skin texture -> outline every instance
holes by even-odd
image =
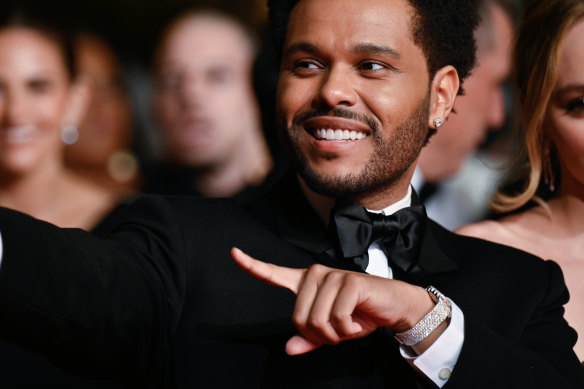
[[[57,158],[63,145],[60,139],[61,123],[69,96],[69,79],[56,45],[36,32],[24,29],[12,29],[3,31],[0,36],[0,109],[2,128],[0,140],[0,169],[7,175],[20,175],[42,166],[51,170],[58,162]]]
[[[457,232],[467,235],[475,236],[516,247],[546,259],[553,259],[561,266],[571,298],[566,307],[565,318],[580,333],[584,332],[584,271],[584,259],[581,254],[584,243],[584,220],[582,216],[584,209],[584,72],[581,65],[584,60],[584,44],[581,37],[584,32],[584,20],[580,19],[567,33],[561,46],[558,64],[558,80],[551,102],[547,108],[546,119],[544,123],[545,133],[556,145],[560,159],[562,180],[556,195],[547,204],[547,209],[541,206],[534,207],[525,212],[504,218],[500,222],[488,221],[464,227]],[[584,361],[584,340],[580,336],[574,350],[580,359]]]
[[[122,85],[121,66],[115,54],[109,46],[97,37],[90,35],[81,35],[76,42],[76,59],[79,73],[83,81],[89,84],[91,98],[88,110],[79,128],[79,140],[74,144],[66,147],[66,164],[72,168],[96,174],[107,174],[107,164],[113,154],[129,147],[131,138],[132,122],[130,104]]]
[[[278,88],[278,113],[290,141],[296,145],[295,150],[303,155],[305,166],[323,181],[341,193],[357,183],[366,189],[353,196],[353,200],[370,209],[381,209],[405,197],[417,157],[433,118],[446,118],[450,112],[459,84],[456,71],[450,66],[440,69],[431,80],[423,53],[412,41],[410,24],[413,11],[407,1],[366,0],[359,2],[348,0],[312,0],[299,2],[292,12],[284,45],[282,65]],[[287,353],[294,354],[307,352],[323,344],[335,344],[343,340],[364,336],[379,326],[386,326],[398,332],[411,328],[435,306],[425,289],[399,281],[358,273],[347,272],[316,265],[306,269],[286,269],[256,261],[235,249],[232,254],[238,264],[255,276],[268,282],[292,290],[297,296],[293,320],[299,332],[287,345]],[[319,127],[363,132],[366,136],[358,140],[336,141],[317,139],[314,129]],[[301,181],[307,197],[320,215],[327,215],[334,199],[323,193],[316,193],[312,183]],[[447,326],[446,320],[430,337],[413,347],[413,352],[420,353],[429,347]],[[376,156],[380,149],[391,155]],[[377,185],[370,185],[374,176]],[[391,164],[387,173],[381,171]]]
[[[455,112],[431,139],[429,143],[421,152],[418,164],[426,182],[436,183],[457,173],[466,157],[473,152],[484,140],[489,131],[498,129],[503,126],[505,119],[505,109],[503,91],[502,87],[510,72],[511,46],[513,35],[513,28],[511,20],[504,10],[498,4],[490,4],[489,9],[491,16],[491,27],[484,26],[477,31],[477,65],[464,83],[465,94],[457,98],[455,105]]]
[[[261,129],[259,109],[253,92],[251,74],[254,56],[253,49],[243,30],[232,21],[204,14],[194,14],[181,19],[172,26],[165,36],[158,55],[157,70],[156,111],[160,122],[165,145],[166,158],[173,162],[199,170],[198,187],[205,195],[231,195],[250,183],[258,184],[272,168],[271,160]]]
[[[65,227],[91,228],[113,204],[113,199],[108,193],[63,168],[63,144],[61,138],[61,129],[64,123],[76,124],[85,110],[84,99],[78,97],[83,93],[68,75],[62,53],[56,43],[35,30],[20,27],[0,29],[0,205],[22,211],[38,218]]]
[[[306,167],[323,180],[328,180],[331,186],[343,187],[349,183],[356,188],[355,180],[373,181],[378,185],[371,185],[353,198],[364,202],[373,209],[379,199],[380,205],[397,200],[405,195],[415,159],[428,131],[417,128],[423,114],[426,129],[433,126],[424,110],[424,100],[428,98],[429,79],[422,50],[412,43],[409,22],[411,10],[406,2],[398,2],[401,13],[397,14],[383,4],[359,7],[348,4],[331,8],[328,4],[301,2],[293,9],[285,43],[278,89],[278,106],[280,119],[288,135],[302,152]],[[314,129],[319,127],[364,132],[366,137],[357,141],[335,142],[323,141],[314,137]],[[341,117],[334,112],[304,121],[298,120],[299,116],[334,110],[353,113],[356,119]],[[437,111],[432,117],[445,117],[443,101],[432,95],[428,109]],[[330,12],[331,23],[307,23],[316,14],[323,17]],[[383,149],[391,154],[381,156],[376,153]],[[388,193],[393,193],[392,199],[387,198]],[[383,174],[384,167],[390,169]]]

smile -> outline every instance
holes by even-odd
[[[15,126],[4,128],[4,138],[6,142],[14,144],[26,143],[34,140],[38,132],[36,127],[31,125],[24,125],[22,126]]]
[[[344,129],[321,128],[314,130],[313,134],[315,138],[320,140],[335,141],[345,141],[358,140],[366,138],[368,134],[364,132]]]

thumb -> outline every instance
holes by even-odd
[[[304,337],[300,335],[295,335],[289,339],[286,345],[286,353],[289,355],[297,355],[304,354],[319,348],[322,344],[317,344],[312,342]]]

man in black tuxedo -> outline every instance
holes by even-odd
[[[271,19],[283,49],[278,101],[283,140],[290,150],[299,176],[288,175],[266,197],[244,209],[224,200],[146,197],[132,204],[104,240],[77,230],[62,230],[9,210],[0,210],[3,252],[0,274],[0,335],[50,356],[59,364],[81,374],[117,379],[131,387],[368,388],[519,388],[573,388],[584,386],[584,375],[572,350],[576,335],[563,319],[563,305],[569,297],[558,266],[514,249],[452,234],[428,219],[409,185],[420,149],[450,113],[460,82],[473,66],[476,11],[473,1],[363,0],[270,1]],[[232,245],[273,264],[267,265],[233,249],[234,262],[228,254]]]

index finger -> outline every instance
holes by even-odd
[[[266,263],[253,258],[234,246],[231,251],[231,255],[238,265],[255,277],[272,285],[289,289],[291,291],[295,294],[297,294],[301,283],[304,272],[304,269],[296,269],[278,266],[270,263]]]

